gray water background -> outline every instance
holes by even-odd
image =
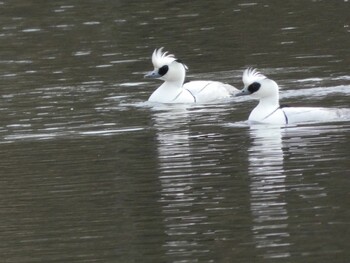
[[[245,67],[256,67],[281,85],[281,103],[304,106],[349,107],[350,89],[349,58],[350,36],[350,3],[346,1],[276,1],[181,1],[1,0],[0,8],[0,262],[282,262],[350,262],[350,196],[349,187],[350,121],[308,124],[286,127],[263,125],[249,126],[246,121],[251,110],[257,102],[247,98],[209,105],[150,105],[145,101],[161,82],[144,80],[143,75],[152,68],[150,57],[154,49],[163,46],[188,65],[188,80],[210,79],[230,83],[242,89],[241,76]]]

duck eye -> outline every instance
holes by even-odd
[[[163,76],[167,73],[169,68],[168,65],[166,65],[162,66],[160,69],[159,67],[158,73],[162,76]]]
[[[258,91],[261,85],[260,83],[256,82],[253,83],[248,86],[248,90],[250,93],[254,93],[254,92]]]

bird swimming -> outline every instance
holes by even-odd
[[[188,67],[179,60],[172,54],[168,54],[168,52],[163,52],[163,48],[155,49],[152,55],[152,61],[154,68],[154,70],[146,74],[144,78],[160,79],[165,82],[153,92],[147,101],[153,102],[168,103],[211,103],[216,101],[228,99],[238,92],[238,89],[230,85],[216,81],[195,81],[185,82],[185,78]]]
[[[255,122],[277,124],[290,124],[308,122],[323,122],[350,119],[350,109],[327,108],[321,107],[297,107],[281,106],[279,103],[279,86],[275,81],[268,78],[253,68],[248,68],[243,73],[242,80],[245,87],[238,93],[234,96],[240,96],[249,95],[254,98],[259,100],[258,104],[252,111],[249,116],[248,121]]]

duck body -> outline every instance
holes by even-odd
[[[264,110],[261,110],[257,107],[253,109],[249,116],[248,120],[251,122],[255,122],[277,124],[293,124],[309,122],[323,122],[346,119],[346,116],[350,117],[350,110],[346,109],[334,109],[318,107],[280,107],[275,108],[264,108]]]
[[[171,87],[168,83],[164,83],[156,90],[152,94],[148,100],[152,102],[171,103],[209,103],[221,100],[230,99],[237,91],[237,89],[230,85],[215,81],[193,81],[185,83],[181,88]]]
[[[292,123],[313,122],[324,122],[342,120],[347,120],[350,115],[350,109],[325,108],[321,107],[287,107],[282,109],[284,112],[288,119],[287,125],[289,123],[294,124]]]
[[[191,81],[184,84],[187,66],[178,60],[172,55],[167,54],[167,52],[162,53],[162,48],[155,50],[152,55],[152,62],[154,66],[154,70],[145,75],[146,78],[154,78],[164,80],[164,83],[159,88],[155,90],[147,101],[165,103],[211,103],[220,100],[224,100],[234,96],[239,90],[230,85],[216,81]]]
[[[254,69],[249,69],[244,70],[243,77],[244,88],[235,96],[251,95],[254,98],[258,99],[259,101],[258,105],[253,109],[249,116],[248,121],[255,122],[277,124],[294,124],[308,122],[323,122],[339,120],[345,120],[350,118],[350,109],[325,108],[323,107],[281,107],[279,103],[279,88],[276,82],[266,77]]]

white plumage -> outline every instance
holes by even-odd
[[[175,58],[174,54],[168,54],[168,52],[163,52],[163,48],[159,49],[155,49],[152,55],[152,63],[155,69],[144,76],[147,78],[155,78],[163,80],[165,82],[154,91],[148,100],[152,102],[171,103],[208,103],[228,99],[239,91],[233,86],[216,81],[191,81],[184,84],[187,66]]]
[[[242,80],[244,84],[244,86],[248,86],[252,83],[256,81],[262,80],[267,78],[266,77],[266,76],[260,73],[260,72],[253,68],[247,68],[243,73]]]
[[[161,68],[162,66],[171,64],[172,62],[176,60],[176,59],[173,54],[168,54],[168,52],[163,52],[163,46],[162,48],[156,49],[154,51],[152,55],[152,63],[155,68]],[[187,68],[186,65],[185,68]]]
[[[279,103],[279,88],[276,82],[268,78],[255,69],[249,68],[244,71],[242,78],[245,87],[235,96],[251,95],[254,98],[259,100],[258,104],[252,111],[249,116],[248,120],[252,122],[256,122],[276,124],[289,124],[307,122],[323,122],[332,121],[349,120],[350,116],[350,109],[344,109],[316,107],[281,107]]]

